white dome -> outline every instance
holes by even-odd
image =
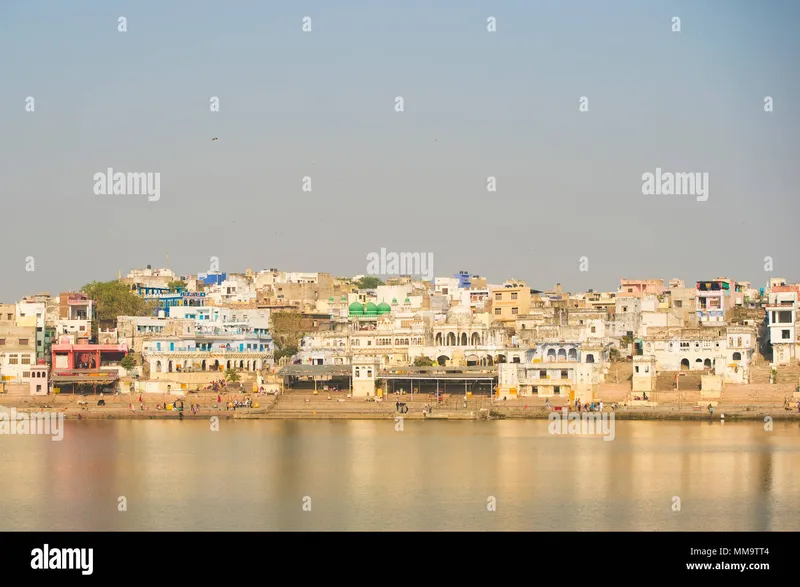
[[[455,305],[448,310],[446,320],[447,324],[464,325],[471,323],[473,317],[470,308],[462,305]]]

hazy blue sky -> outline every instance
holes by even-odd
[[[219,257],[222,271],[270,268],[350,275],[366,272],[369,251],[433,252],[437,276],[467,270],[498,282],[513,276],[541,289],[560,281],[568,289],[615,289],[622,277],[703,279],[723,275],[764,284],[764,256],[774,257],[774,276],[800,280],[798,225],[800,1],[794,0],[546,0],[306,0],[134,0],[0,1],[0,192],[3,201],[0,300],[8,302],[33,292],[66,290],[150,264],[188,273],[208,270],[210,256]],[[700,203],[692,196],[642,196],[642,175],[659,167],[670,172],[709,172],[709,199]],[[150,203],[145,195],[95,196],[93,175],[110,167],[121,172],[161,172],[161,200]],[[498,192],[487,193],[486,176],[496,176]],[[774,97],[774,113],[763,112],[764,96]],[[394,96],[405,98],[405,112],[394,111]],[[209,112],[211,96],[220,97],[220,112]],[[302,32],[302,17],[312,17],[312,33]],[[302,192],[302,176],[312,177],[312,192]],[[589,112],[577,111],[580,96],[589,98]],[[497,18],[497,32],[486,31],[488,16]],[[681,33],[670,30],[673,16],[681,17]],[[581,256],[589,257],[589,272],[578,271]],[[117,31],[119,16],[127,17],[128,32]],[[24,110],[27,96],[35,98],[35,112]],[[35,257],[35,272],[25,271],[28,256]]]

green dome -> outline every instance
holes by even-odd
[[[393,297],[392,304],[397,304],[398,302],[396,296],[394,299]]]
[[[390,313],[391,311],[391,307],[385,302],[381,302],[377,307],[377,312],[380,314]]]
[[[334,297],[332,296],[330,296],[328,300],[330,302],[334,302]]]
[[[406,296],[404,304],[405,303],[406,304],[410,304],[411,302],[410,303],[410,299],[411,298],[407,297]]]
[[[347,296],[346,295],[342,295],[341,297],[341,301],[345,301],[347,300]]]
[[[364,313],[367,314],[377,314],[378,310],[377,306],[372,302],[368,302],[364,307]]]
[[[352,314],[363,314],[364,312],[364,307],[358,302],[353,302],[349,307],[349,313]]]

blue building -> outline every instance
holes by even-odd
[[[144,286],[137,286],[135,292],[141,297],[149,301],[156,301],[157,305],[154,311],[154,315],[158,316],[160,311],[165,312],[165,315],[169,315],[169,308],[183,306],[205,306],[205,292],[188,292],[181,288],[176,291],[172,291],[168,288]]]
[[[208,273],[202,273],[198,274],[198,278],[203,284],[208,285],[219,285],[227,279],[227,273],[210,272]]]
[[[464,289],[471,289],[471,281],[469,272],[465,271],[461,271],[454,276],[454,277],[459,280],[459,288]]]

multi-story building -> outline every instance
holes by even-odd
[[[732,306],[731,292],[735,289],[735,282],[726,278],[717,278],[713,280],[696,282],[696,313],[698,325],[717,325],[724,324],[726,319],[726,313]]]
[[[218,371],[230,368],[256,372],[271,366],[274,353],[273,339],[269,331],[269,310],[247,309],[238,310],[214,307],[174,307],[170,310],[174,317],[167,319],[148,319],[144,320],[128,317],[119,321],[119,330],[123,340],[138,338],[142,354],[152,377],[157,378],[164,373],[207,371]]]
[[[794,285],[772,286],[765,309],[767,316],[767,325],[769,332],[769,339],[772,346],[773,362],[778,365],[789,365],[793,361],[800,358],[800,329],[797,324],[799,316],[798,307],[798,292],[800,292],[800,286]]]
[[[35,327],[35,336],[36,356],[37,362],[46,360],[46,341],[45,332],[47,312],[47,300],[50,296],[46,294],[41,294],[34,296],[24,298],[16,304],[17,324],[20,326]]]
[[[518,317],[526,315],[529,313],[531,306],[531,289],[523,281],[509,280],[504,283],[502,287],[491,287],[491,305],[492,319],[506,324],[513,325]]]
[[[189,291],[182,288],[175,290],[171,290],[167,287],[159,287],[137,284],[133,286],[133,291],[138,295],[148,301],[155,302],[154,315],[158,316],[161,311],[165,316],[169,316],[172,308],[179,307],[201,307],[205,305],[206,301],[206,292]]]
[[[36,340],[36,331],[35,322],[29,325],[21,325],[17,323],[16,312],[17,308],[15,304],[1,304],[0,309],[0,377],[4,383],[29,383],[31,367],[37,365]]]
[[[739,326],[719,327],[679,328],[649,328],[643,340],[643,355],[655,357],[657,369],[661,371],[679,371],[683,370],[712,371],[718,375],[722,375],[727,383],[749,383],[749,370],[756,346],[756,331],[754,327]]]
[[[91,335],[91,324],[93,317],[93,302],[86,294],[74,292],[66,292],[59,295],[59,316],[55,325],[56,333],[56,337],[59,338],[63,335],[74,335],[79,340],[83,340],[87,341]]]

